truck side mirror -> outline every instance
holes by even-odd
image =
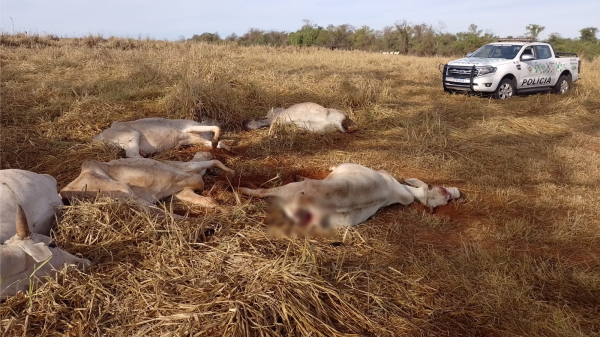
[[[534,56],[530,54],[524,54],[522,55],[521,56],[521,61],[529,61],[534,60]]]
[[[466,54],[467,57],[471,57],[473,54],[474,53],[470,52]]]

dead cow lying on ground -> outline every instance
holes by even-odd
[[[53,241],[49,236],[55,217],[56,208],[63,205],[57,191],[56,180],[51,176],[23,170],[9,169],[0,171],[0,210],[0,298],[4,299],[14,295],[20,291],[26,291],[29,287],[31,274],[35,278],[53,274],[65,264],[76,264],[80,267],[88,266],[90,261],[82,259],[56,247]]]
[[[300,181],[276,188],[266,189],[260,189],[238,188],[242,194],[259,197],[268,197],[273,196],[281,199],[281,205],[286,216],[296,224],[306,228],[321,228],[354,226],[363,222],[373,215],[379,208],[398,203],[407,205],[417,200],[431,209],[438,206],[447,204],[450,200],[460,197],[460,193],[457,188],[432,187],[417,179],[406,179],[407,185],[400,183],[385,171],[375,171],[360,165],[346,163],[333,168],[331,173],[324,180],[315,180],[299,177]]]
[[[293,105],[287,109],[281,108],[271,109],[264,118],[246,120],[242,123],[246,130],[251,130],[268,127],[274,124],[293,124],[300,128],[313,132],[326,132],[336,130],[344,132],[352,132],[356,130],[355,124],[344,112],[334,109],[329,109],[315,103],[302,103]]]
[[[93,138],[96,141],[102,141],[113,144],[125,150],[127,158],[138,158],[156,153],[162,151],[172,149],[181,145],[193,145],[198,144],[231,150],[228,146],[218,141],[220,136],[220,129],[213,120],[206,120],[201,123],[189,120],[175,120],[160,118],[147,118],[138,120],[126,122],[113,122],[112,126]]]
[[[0,288],[0,299],[5,299],[15,295],[17,292],[29,290],[30,280],[30,275],[34,277],[33,281],[44,276],[52,276],[65,265],[69,265],[73,264],[82,269],[87,267],[91,264],[89,260],[79,258],[55,246],[54,240],[47,236],[30,232],[27,222],[27,218],[22,207],[18,204],[16,213],[14,226],[16,234],[4,243],[0,245],[0,275],[1,279]]]
[[[0,228],[0,242],[1,244],[15,235],[15,216],[18,204],[24,207],[32,232],[48,236],[55,219],[56,209],[62,205],[61,199],[58,194],[56,180],[50,175],[36,173],[24,170],[14,169],[8,169],[4,170],[0,170],[0,203],[1,207]]]
[[[147,158],[127,158],[115,160],[106,163],[95,161],[85,161],[82,165],[82,171],[78,178],[61,190],[60,195],[64,198],[80,198],[101,194],[120,199],[132,199],[140,205],[148,206],[163,198],[174,195],[181,200],[190,202],[208,208],[217,208],[218,204],[211,198],[198,195],[193,191],[204,189],[204,183],[202,177],[208,169],[216,167],[226,172],[229,178],[233,178],[235,172],[227,167],[217,160],[212,160],[212,155],[207,152],[199,152],[188,162],[169,161],[161,162]]]

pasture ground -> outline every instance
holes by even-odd
[[[222,176],[208,177],[205,192],[229,208],[227,212],[210,212],[178,202],[165,205],[194,216],[183,220],[162,220],[127,205],[105,200],[79,202],[60,211],[55,235],[58,245],[95,263],[87,272],[69,271],[37,288],[30,297],[22,294],[0,304],[2,335],[181,336],[185,335],[328,336],[338,335],[385,336],[417,335],[430,336],[600,336],[600,59],[584,63],[582,79],[566,97],[549,94],[521,96],[505,101],[443,93],[437,65],[448,59],[409,57],[356,52],[203,45],[194,43],[95,38],[67,39],[3,34],[1,50],[1,167],[25,169],[56,176],[60,189],[77,176],[83,160],[116,160],[119,151],[91,142],[93,136],[116,120],[123,121],[146,117],[193,118],[213,117],[225,125],[224,139],[234,140],[240,148],[235,156],[214,152],[224,163],[238,172],[237,181],[272,187],[289,181],[297,173],[320,178],[328,166],[349,161],[389,172],[399,179],[415,177],[430,183],[460,187],[465,197],[430,214],[417,205],[387,207],[360,226],[323,238],[271,237],[264,225],[267,203],[235,196]],[[312,135],[282,130],[274,133],[241,131],[240,120],[263,115],[269,108],[308,101],[345,110],[361,127],[355,134]],[[161,153],[159,159],[188,159],[199,147]]]

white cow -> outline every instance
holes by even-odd
[[[56,181],[52,176],[44,174],[39,174],[29,171],[14,169],[7,169],[5,170],[0,170],[0,204],[2,207],[0,221],[0,243],[4,242],[15,235],[15,214],[18,205],[23,205],[32,232],[49,236],[55,217],[56,208],[62,206],[61,199],[57,192],[57,185]]]
[[[125,150],[127,158],[138,158],[174,148],[181,145],[193,145],[198,144],[231,150],[228,146],[218,141],[220,134],[220,128],[213,120],[206,120],[201,123],[189,120],[175,120],[160,118],[147,118],[138,120],[126,122],[113,122],[112,126],[93,138],[96,141],[102,141],[113,144]],[[211,131],[214,135],[211,137]]]
[[[266,189],[260,189],[238,188],[242,194],[259,197],[267,197],[272,196],[280,198],[283,211],[295,224],[308,228],[346,227],[358,225],[373,215],[379,208],[398,203],[405,205],[412,203],[415,199],[431,209],[438,206],[447,204],[451,199],[460,198],[460,191],[456,188],[432,187],[417,179],[406,179],[407,185],[400,183],[385,171],[375,171],[361,165],[345,163],[332,168],[332,172],[323,180],[314,180],[300,177],[300,181],[276,188]]]
[[[344,112],[334,109],[329,109],[315,103],[298,103],[286,109],[282,108],[271,109],[264,118],[244,120],[243,125],[246,130],[251,130],[268,127],[275,123],[288,124],[293,124],[300,128],[313,132],[328,132],[336,129],[343,132],[352,132],[356,130],[355,124]]]
[[[211,198],[198,195],[193,191],[204,189],[204,183],[202,177],[208,169],[216,167],[226,172],[229,178],[233,178],[235,172],[227,167],[217,160],[212,160],[212,155],[207,152],[197,152],[193,159],[188,162],[169,161],[161,162],[147,158],[124,158],[108,162],[86,161],[82,164],[82,172],[74,181],[60,191],[61,196],[67,198],[93,196],[100,194],[119,199],[131,199],[141,205],[148,206],[168,196],[175,195],[178,199],[190,202],[207,208],[218,208],[218,204]]]
[[[1,211],[0,216],[1,243],[0,248],[0,299],[4,299],[29,288],[31,274],[37,278],[47,275],[52,275],[65,264],[76,264],[80,267],[90,266],[90,261],[76,257],[65,251],[55,247],[53,240],[48,236],[55,216],[55,208],[63,204],[57,192],[55,179],[50,176],[21,170],[0,170],[1,191],[0,198]],[[32,224],[31,231],[28,222]]]
[[[31,232],[28,227],[26,214],[22,207],[18,204],[14,224],[16,234],[0,246],[0,299],[5,299],[14,295],[20,291],[27,291],[31,282],[35,282],[37,278],[55,275],[56,271],[66,265],[75,264],[78,268],[83,269],[91,265],[90,260],[79,258],[55,246],[54,240],[47,236]],[[30,279],[31,275],[35,279]]]

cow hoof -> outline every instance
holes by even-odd
[[[227,171],[226,176],[228,179],[229,180],[233,180],[233,179],[235,176],[235,171],[230,171],[232,172],[228,172]]]

